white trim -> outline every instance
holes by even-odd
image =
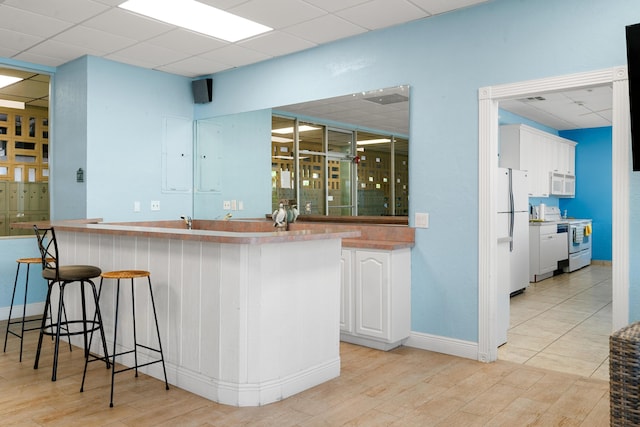
[[[451,338],[426,334],[412,331],[404,345],[410,347],[451,355],[476,360],[478,352],[478,347],[477,343]]]
[[[44,310],[44,302],[39,302],[35,303],[27,304],[25,317],[36,316],[41,316]],[[22,315],[23,305],[14,304],[12,314],[12,321],[19,319]],[[9,316],[9,312],[10,306],[0,308],[0,320],[7,320]]]
[[[498,123],[498,101],[547,92],[611,84],[613,88],[612,183],[613,235],[613,330],[628,324],[629,250],[629,212],[628,208],[630,163],[629,142],[630,131],[627,68],[622,66],[602,70],[481,88],[478,93],[479,103],[479,207],[479,260],[478,279],[479,289],[478,348],[477,359],[486,362],[496,361],[497,357],[495,310],[497,298],[497,236],[493,219],[496,201],[492,189],[494,185],[497,165]]]

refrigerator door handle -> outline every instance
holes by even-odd
[[[509,169],[509,186],[508,184],[509,192],[509,235],[510,241],[509,245],[510,249],[510,252],[513,252],[513,242],[514,220],[515,222],[514,213],[515,205],[514,201],[513,190],[513,186],[512,169]]]

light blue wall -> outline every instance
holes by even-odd
[[[193,104],[190,79],[161,72],[148,70],[89,56],[87,66],[88,72],[87,89],[89,102],[87,108],[87,167],[86,171],[87,201],[87,217],[101,217],[108,221],[124,221],[168,219],[178,219],[180,215],[191,214],[192,193],[166,193],[162,191],[162,167],[163,118],[168,117],[193,119]],[[150,211],[151,200],[160,201],[160,211]],[[141,201],[141,213],[133,212],[134,201]],[[55,148],[65,143],[56,141]]]
[[[53,81],[55,82],[52,99],[56,101],[50,110],[51,114],[50,183],[50,194],[55,195],[51,197],[51,217],[55,219],[64,219],[87,218],[87,183],[90,177],[87,173],[88,132],[87,125],[88,105],[87,82],[87,69],[88,57],[83,57],[59,67]],[[76,172],[81,167],[85,173],[85,183],[76,183]]]
[[[0,307],[10,307],[13,286],[16,274],[17,266],[16,260],[20,258],[39,257],[35,235],[32,237],[6,238],[0,238],[0,283]],[[29,289],[27,297],[27,304],[44,301],[46,296],[47,288],[47,284],[41,275],[41,265],[35,264],[30,267],[29,278]],[[26,277],[26,265],[22,265],[17,287],[15,304],[22,306],[24,299],[24,285]],[[6,308],[6,313],[1,319],[6,319],[8,315],[8,308]],[[12,318],[17,314],[12,313]]]
[[[198,143],[213,146],[213,153],[217,157],[216,165],[220,183],[220,192],[196,193],[194,199],[194,217],[201,219],[219,219],[230,213],[236,218],[263,218],[271,209],[271,125],[272,117],[270,108],[241,114],[233,114],[205,120],[216,132],[208,132],[207,136],[198,135]],[[230,211],[223,209],[223,201],[233,201],[242,202],[243,210]]]
[[[572,199],[560,199],[560,210],[568,210],[568,216],[576,218],[593,218],[592,259],[612,261],[612,127],[602,127],[600,128],[560,131],[560,136],[578,142],[576,149],[576,197]]]
[[[412,253],[412,328],[416,331],[477,342],[478,270],[477,212],[478,198],[478,109],[477,92],[479,87],[600,69],[626,64],[624,26],[640,20],[640,3],[632,0],[592,0],[586,5],[582,0],[498,0],[483,5],[348,39],[297,54],[214,75],[214,103],[196,107],[196,117],[207,117],[271,107],[399,84],[411,84],[411,142],[410,213],[430,212],[430,228],[417,230],[415,247]]]
[[[601,69],[626,64],[624,26],[640,21],[640,3],[635,0],[496,0],[482,5],[343,40],[314,49],[214,75],[214,103],[195,106],[195,119],[239,113],[400,84],[411,84],[411,109],[410,218],[417,212],[430,212],[430,229],[418,229],[412,256],[412,331],[476,342],[478,335],[478,87]],[[158,193],[157,120],[162,114],[188,115],[186,98],[190,96],[188,80],[103,61],[88,60],[87,214],[123,219],[132,217],[130,206],[135,197],[162,197],[163,205],[183,205],[182,201]],[[631,238],[631,301],[640,301],[640,262],[640,243]],[[640,235],[640,177],[631,175],[631,236]],[[106,142],[121,153],[138,144],[144,144],[135,157],[112,156]],[[254,185],[255,176],[248,170],[236,185]],[[640,317],[640,305],[631,304],[631,318]],[[143,168],[146,173],[125,172],[132,168]],[[248,157],[257,145],[246,147]],[[159,215],[174,215],[168,209]],[[143,212],[141,217],[151,217],[151,212]],[[58,116],[58,124],[69,119]],[[66,101],[55,99],[55,106]]]

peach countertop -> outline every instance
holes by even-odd
[[[193,220],[193,230],[188,230],[182,220],[109,223],[103,223],[101,219],[58,221],[37,223],[41,228],[53,225],[56,229],[80,232],[93,232],[103,234],[137,235],[151,237],[206,241],[224,243],[251,244],[314,240],[332,238],[342,238],[342,247],[387,250],[409,248],[414,245],[415,229],[400,225],[389,225],[300,221],[289,225],[289,231],[275,231],[271,221],[256,219],[240,219],[227,221],[215,220]],[[32,228],[33,224],[26,222],[13,225],[21,228]]]
[[[245,231],[239,230],[229,231],[206,228],[196,228],[196,221],[194,221],[194,229],[188,231],[182,221],[167,221],[132,223],[113,223],[69,221],[54,221],[35,224],[42,227],[54,226],[56,230],[61,230],[75,232],[85,232],[103,234],[133,235],[156,238],[205,241],[217,243],[250,244],[283,243],[288,242],[318,240],[337,238],[356,238],[361,234],[356,230],[332,230],[328,227],[311,230],[307,229],[283,232],[284,231],[273,231],[273,227],[268,231]],[[213,223],[218,223],[223,221],[206,221]]]

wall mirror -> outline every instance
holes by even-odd
[[[271,206],[264,206],[264,214],[274,211],[281,202],[297,205],[301,215],[346,216],[408,216],[409,86],[403,85],[290,105],[278,106],[268,111],[270,123],[265,126],[263,111],[199,120],[196,124],[194,198],[194,216],[200,218],[208,217],[221,202],[216,196],[222,189],[221,179],[225,179],[226,174],[214,172],[224,169],[224,160],[218,159],[218,167],[207,166],[202,162],[215,162],[215,152],[205,153],[208,147],[216,147],[214,140],[234,139],[239,146],[240,140],[271,142]],[[226,129],[233,129],[234,135],[224,135]],[[236,135],[241,128],[243,135]],[[204,144],[204,137],[210,142]]]
[[[34,233],[28,229],[13,229],[12,224],[17,222],[34,221],[45,221],[49,219],[49,188],[48,184],[49,170],[49,88],[50,76],[34,72],[9,68],[0,68],[0,227],[0,236],[25,234],[30,235]]]
[[[408,146],[409,124],[409,87],[404,85],[291,105],[273,108],[272,125],[271,169],[272,187],[272,209],[276,209],[280,203],[297,204],[302,215],[353,216],[408,216]]]

